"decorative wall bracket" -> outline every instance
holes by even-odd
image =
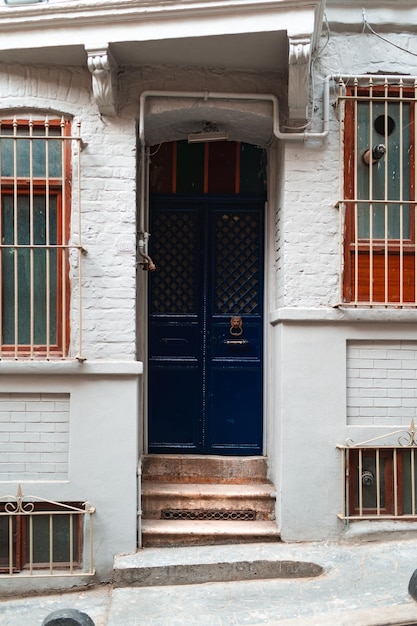
[[[290,120],[303,120],[307,119],[308,93],[312,43],[311,37],[306,36],[302,37],[289,37],[289,64],[288,87],[288,98],[289,116]]]
[[[88,55],[88,68],[92,75],[92,84],[93,94],[98,107],[101,114],[113,116],[117,114],[117,64],[112,54],[108,44],[97,46],[84,46]]]

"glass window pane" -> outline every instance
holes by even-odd
[[[177,144],[177,170],[176,189],[178,193],[203,193],[204,187],[204,144],[200,143],[193,144],[189,144],[185,141],[179,141]]]
[[[18,139],[0,139],[1,175],[7,177],[34,177],[45,178],[48,173],[48,177],[60,177],[62,170],[62,140],[57,138],[45,140],[39,139],[28,140],[20,138],[29,134],[29,128],[18,128]],[[45,129],[33,127],[33,136],[41,137],[45,136]],[[60,129],[52,126],[49,130],[49,136],[60,137]],[[13,129],[9,127],[1,129],[1,135],[13,135]],[[32,151],[32,173],[31,170],[31,149]],[[15,157],[16,159],[16,172],[15,169]],[[48,148],[45,146],[48,140]],[[48,161],[48,169],[45,165]],[[46,156],[48,151],[48,160]]]
[[[407,103],[389,102],[386,107],[384,102],[363,102],[358,102],[357,143],[358,150],[357,169],[357,198],[368,202],[360,202],[358,206],[358,239],[397,239],[410,237],[410,206],[406,202],[410,197],[410,105]],[[386,154],[377,162],[369,164],[365,163],[363,157],[366,151],[380,144],[385,145]],[[406,201],[402,205],[398,202],[386,205],[372,203],[372,200]],[[372,233],[371,230],[371,214],[372,216]],[[401,219],[403,230],[401,234]]]
[[[415,449],[411,449],[402,451],[402,461],[403,483],[402,487],[403,489],[403,513],[407,515],[415,514],[416,510],[412,511],[412,504],[413,500],[412,495],[412,490],[414,486],[414,505],[416,508],[417,498],[416,488],[417,482],[417,455]],[[413,466],[414,480],[414,485],[412,482],[412,468]]]
[[[47,321],[47,285],[49,279],[49,310],[50,324],[49,343],[53,345],[57,342],[57,253],[56,249],[32,249],[28,247],[18,248],[11,247],[2,249],[2,293],[3,315],[3,343],[12,345],[15,341],[15,304],[17,298],[18,328],[18,345],[30,345],[31,297],[31,278],[32,282],[34,336],[34,343],[38,345],[46,345]],[[31,240],[34,245],[57,244],[57,195],[49,196],[49,209],[47,209],[46,195],[33,195],[33,208],[31,212],[30,195],[18,195],[16,215],[13,206],[14,200],[12,195],[2,195],[2,245],[30,246]],[[15,230],[15,217],[17,217],[17,227]],[[49,222],[49,233],[47,228]],[[15,292],[17,286],[17,297]]]
[[[0,570],[5,570],[3,569],[9,568],[10,563],[9,548],[10,535],[9,534],[10,529],[9,516],[5,515],[0,517]],[[16,519],[12,517],[13,527],[13,535],[16,531]],[[15,550],[15,538],[13,538],[13,550]],[[13,555],[14,566],[15,564],[15,555]]]
[[[33,516],[33,563],[48,563],[50,560],[50,518],[52,517],[53,559],[53,563],[68,563],[70,560],[70,515],[55,515],[50,516],[46,515]],[[78,541],[78,515],[73,515],[73,528],[72,532],[73,548],[72,561],[77,561]],[[28,519],[26,526],[26,562],[30,562],[30,528]]]
[[[267,172],[266,173],[267,159],[267,155],[266,150],[250,144],[242,143],[240,151],[240,192],[243,194],[265,194],[266,190]]]
[[[377,462],[376,451],[364,452],[362,459],[362,475],[360,478],[362,485],[362,505],[363,509],[377,509],[377,491],[378,487],[376,478],[377,476]],[[380,490],[379,494],[380,498],[380,507],[384,508],[386,505],[385,501],[386,497],[386,486],[385,482],[386,470],[386,458],[380,455],[379,462]],[[359,490],[358,486],[359,482],[359,453],[357,456],[357,464],[355,481],[356,489],[356,498],[355,507],[359,509]]]

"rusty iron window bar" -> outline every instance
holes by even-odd
[[[81,239],[80,155],[82,147],[80,123],[76,124],[75,136],[71,134],[71,124],[68,120],[51,117],[19,119],[15,116],[13,120],[0,120],[0,358],[68,358],[70,350],[70,303],[72,310],[78,312],[77,335],[77,346],[73,345],[71,351],[82,361],[82,340],[81,261],[84,250]],[[72,290],[70,297],[70,281]]]
[[[417,303],[417,257],[415,247],[417,227],[416,210],[417,203],[416,192],[417,173],[416,162],[417,130],[417,77],[367,75],[340,79],[337,99],[340,124],[340,148],[339,199],[336,205],[339,209],[340,223],[340,306],[395,307],[415,307]]]
[[[89,503],[68,503],[56,502],[33,496],[24,496],[19,484],[17,495],[0,497],[0,578],[14,576],[54,576],[94,575],[93,530],[93,515],[96,509]]]
[[[397,520],[417,520],[417,431],[412,419],[409,429],[399,429],[387,434],[356,444],[349,440],[343,445],[336,446],[341,452],[342,511],[337,516],[345,521],[382,519]]]

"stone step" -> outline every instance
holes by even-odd
[[[189,455],[161,455],[146,455],[142,462],[142,480],[147,481],[205,483],[209,482],[219,484],[232,484],[263,483],[267,482],[267,465],[265,457],[213,456]]]
[[[275,493],[273,485],[269,483],[255,484],[229,484],[179,483],[175,482],[171,483],[156,481],[144,481],[142,485],[142,509],[143,517],[147,519],[161,519],[163,511],[171,511],[173,516],[187,515],[187,511],[202,515],[211,512],[221,512],[224,516],[229,510],[232,516],[237,512],[251,512],[256,520],[273,520],[275,516]]]
[[[281,540],[279,530],[274,521],[224,521],[162,520],[142,519],[142,547],[197,546],[240,543],[272,542]]]
[[[261,543],[225,546],[150,548],[138,551],[134,554],[116,556],[114,561],[113,578],[113,587],[141,587],[197,584],[209,582],[222,582],[278,578],[303,578],[320,576],[325,571],[320,558],[296,547],[282,543],[265,543]],[[304,556],[316,557],[317,562],[303,558]]]

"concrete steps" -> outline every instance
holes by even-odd
[[[268,542],[280,540],[279,530],[275,522],[259,521],[220,521],[216,520],[204,521],[162,520],[144,520],[142,524],[142,538],[144,547],[189,546],[219,545],[223,544]]]
[[[148,455],[143,458],[142,469],[142,478],[144,482],[148,481],[205,483],[242,484],[267,482],[267,469],[265,457],[234,457],[190,455],[164,455]]]
[[[275,523],[275,489],[267,479],[266,459],[262,457],[207,457],[192,455],[148,455],[143,461],[142,484],[142,543],[144,547],[203,545],[279,541],[279,530]]]
[[[248,544],[193,547],[162,548],[158,547],[139,550],[136,554],[116,556],[114,561],[113,582],[114,587],[149,587],[196,584],[210,582],[222,582],[267,579],[310,578],[322,575],[324,571],[323,560],[320,555],[304,547],[277,543],[248,543]]]
[[[172,511],[171,519],[181,518],[180,514],[176,515],[174,511],[194,511],[193,519],[204,518],[204,512],[211,511],[219,511],[218,519],[222,516],[222,511],[236,511],[236,521],[241,513],[246,518],[244,511],[253,511],[256,520],[273,520],[275,515],[274,510],[275,494],[273,486],[269,484],[228,485],[224,484],[219,485],[198,483],[165,483],[148,481],[143,484],[142,493],[142,508],[144,519],[161,520],[161,511]]]

